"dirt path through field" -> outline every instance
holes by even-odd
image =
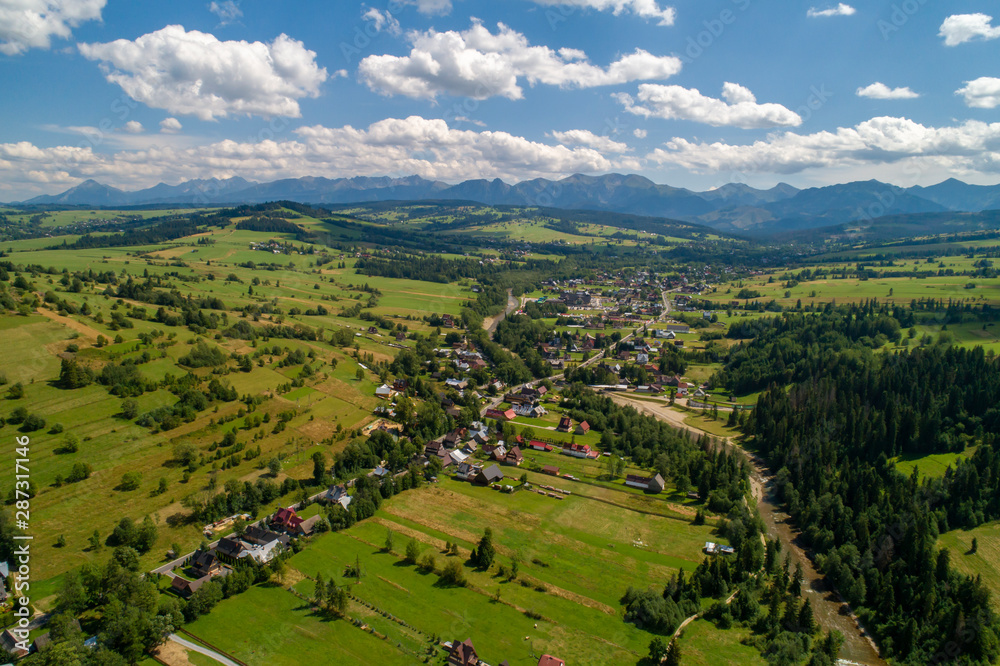
[[[88,338],[96,341],[98,335],[103,335],[100,332],[76,320],[66,316],[63,316],[44,307],[38,307],[37,313],[49,319],[62,324]]]

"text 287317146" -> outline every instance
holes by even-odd
[[[26,650],[30,644],[30,619],[31,611],[28,593],[30,589],[30,542],[33,538],[29,531],[31,494],[30,489],[30,438],[26,436],[16,437],[15,460],[15,523],[17,531],[13,538],[20,542],[14,550],[15,566],[12,572],[17,576],[13,587],[15,607],[14,614],[17,618],[17,625],[10,631],[17,639],[16,648]]]

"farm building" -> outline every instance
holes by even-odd
[[[732,554],[736,551],[730,546],[726,546],[721,544],[717,544],[713,542],[706,542],[704,549],[705,553],[710,555],[721,554]]]
[[[331,503],[335,502],[338,503],[346,510],[350,504],[352,499],[348,494],[347,488],[343,485],[334,485],[329,488],[327,492],[320,498]]]
[[[206,582],[211,578],[207,576],[191,581],[178,576],[174,576],[171,582],[171,589],[180,596],[186,599],[192,595]]]
[[[515,466],[519,466],[523,461],[523,455],[521,452],[519,447],[514,446],[505,454],[503,461],[504,464]]]
[[[542,472],[547,475],[558,476],[559,474],[559,467],[549,465],[543,467]]]
[[[202,551],[192,560],[191,565],[192,569],[198,577],[209,577],[217,575],[222,571],[223,565],[216,556],[214,552],[210,551]]]
[[[503,480],[504,474],[498,466],[494,464],[480,471],[474,479],[474,483],[481,485],[489,485]]]
[[[303,519],[297,515],[293,508],[279,508],[272,518],[272,525],[275,529],[290,533],[298,531],[303,521]]]
[[[592,450],[589,445],[571,443],[569,444],[565,444],[562,451],[563,454],[579,458],[586,458],[597,457],[598,453]]]
[[[249,526],[241,537],[230,536],[221,538],[215,551],[220,556],[234,560],[241,559],[248,557],[260,564],[267,563],[277,555],[289,542],[289,537],[285,535],[280,535],[263,528],[255,526]]]
[[[465,462],[459,464],[455,473],[455,477],[461,480],[472,480],[478,475],[481,470],[481,466],[475,466]]]
[[[478,666],[480,661],[470,638],[463,642],[454,641],[450,649],[446,662],[447,666]]]
[[[661,475],[658,473],[652,477],[646,477],[635,475],[626,475],[625,485],[646,490],[650,492],[657,493],[662,492],[665,486],[665,483]]]

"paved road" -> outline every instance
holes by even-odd
[[[170,634],[169,639],[185,648],[199,653],[209,657],[227,666],[240,666],[237,663],[214,651],[187,640],[175,634]]]

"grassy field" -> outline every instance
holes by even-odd
[[[394,665],[413,664],[413,656],[399,651],[389,644],[343,620],[334,620],[314,612],[309,604],[278,585],[254,587],[238,597],[221,602],[210,614],[185,627],[191,633],[252,665],[285,664],[289,665],[329,663],[331,653],[337,654],[337,663],[360,665],[374,663]]]
[[[713,419],[709,416],[703,416],[699,414],[686,417],[684,423],[698,429],[720,437],[729,437],[741,434],[737,429],[726,427],[726,422],[729,416],[729,412],[720,412],[719,419]]]
[[[961,453],[951,453],[933,454],[922,456],[901,456],[893,459],[896,469],[905,475],[910,476],[916,467],[920,476],[934,478],[943,476],[949,467],[954,467],[958,460],[969,457],[973,454],[974,448]]]
[[[203,338],[185,328],[173,328],[151,320],[158,307],[102,294],[105,284],[88,284],[78,292],[69,291],[56,273],[28,276],[38,296],[50,291],[73,307],[90,309],[90,315],[57,312],[54,306],[26,316],[0,315],[6,353],[0,356],[0,371],[9,384],[23,382],[26,396],[20,400],[0,400],[0,418],[23,405],[46,418],[46,429],[32,433],[32,460],[38,493],[33,502],[32,527],[46,554],[35,564],[37,583],[46,594],[36,596],[44,608],[62,573],[87,561],[103,560],[107,552],[90,548],[89,539],[96,530],[103,540],[122,515],[138,521],[148,514],[159,526],[160,536],[154,549],[142,558],[145,566],[156,565],[173,542],[192,549],[201,539],[200,526],[182,522],[184,497],[212,495],[230,479],[254,481],[272,456],[283,460],[283,475],[309,476],[313,451],[321,450],[329,457],[348,442],[347,434],[372,420],[379,377],[367,370],[360,381],[353,348],[335,349],[324,341],[274,340],[282,354],[265,356],[251,372],[236,372],[232,362],[220,378],[239,394],[264,398],[258,414],[297,410],[283,432],[272,432],[272,426],[237,431],[238,440],[261,446],[262,457],[227,470],[213,469],[210,461],[184,481],[184,470],[172,459],[175,446],[191,442],[203,453],[229,429],[244,427],[240,402],[220,403],[170,431],[156,432],[118,416],[122,400],[97,383],[71,391],[54,386],[62,358],[74,358],[97,371],[109,360],[153,356],[139,368],[146,380],[159,381],[189,372],[178,361],[199,338],[229,354],[253,354],[255,346],[243,340]],[[433,313],[459,314],[465,301],[474,296],[468,286],[357,275],[354,256],[332,252],[334,260],[317,267],[318,254],[276,254],[252,250],[249,246],[273,239],[295,242],[289,235],[237,230],[232,226],[152,246],[68,250],[44,249],[74,242],[77,236],[57,236],[5,243],[11,263],[57,267],[71,271],[112,272],[121,279],[160,279],[157,288],[193,298],[216,297],[224,302],[221,330],[238,321],[245,306],[275,306],[284,312],[260,315],[258,324],[278,324],[318,329],[327,340],[331,331],[346,327],[362,334],[352,341],[358,352],[376,362],[393,360],[398,344],[390,331],[365,332],[372,322],[340,313],[375,296],[377,303],[367,310],[417,332],[431,330],[422,318]],[[315,354],[314,375],[298,388],[279,395],[277,389],[300,375],[302,365],[278,368],[282,355],[297,348]],[[117,211],[56,212],[44,222],[56,226],[118,215]],[[140,413],[177,403],[175,395],[161,388],[137,397]],[[61,483],[78,461],[92,466],[92,476],[78,483]],[[143,474],[138,491],[116,490],[123,474],[133,470]],[[79,441],[77,453],[60,453],[69,434]],[[131,329],[111,325],[112,314],[123,314]],[[153,345],[140,345],[138,338],[146,333],[160,336]],[[120,335],[124,341],[97,348],[98,335],[110,341]],[[322,227],[326,224],[312,218],[301,221],[307,226]],[[161,479],[166,481],[167,493],[154,493]],[[323,305],[327,313],[305,314]],[[67,545],[54,546],[61,535]],[[49,432],[58,423],[63,433]],[[204,379],[208,370],[193,372]]]
[[[1000,609],[1000,522],[993,521],[971,530],[955,530],[942,534],[938,540],[938,547],[947,548],[951,551],[951,563],[959,572],[973,576],[981,576],[983,582],[992,593],[991,597],[994,607]],[[977,553],[970,553],[974,537],[977,541]]]
[[[743,639],[749,636],[749,630],[737,628],[726,631],[719,631],[711,622],[704,620],[697,620],[685,628],[680,640],[683,664],[694,666],[714,666],[728,664],[735,666],[754,665],[763,665],[768,663],[755,648],[741,643]]]
[[[555,654],[574,664],[635,664],[645,655],[651,636],[620,620],[618,600],[627,586],[659,586],[681,566],[690,572],[702,559],[701,548],[706,540],[715,539],[712,526],[692,526],[689,520],[641,514],[630,509],[573,495],[561,501],[524,491],[509,495],[442,477],[439,484],[402,494],[385,502],[375,517],[343,532],[323,535],[290,560],[290,568],[312,578],[318,573],[349,586],[350,593],[401,620],[424,636],[436,635],[448,640],[472,637],[481,656],[491,663],[535,664],[541,653]],[[437,577],[404,563],[400,556],[410,538],[418,542],[422,554],[433,553],[441,567],[448,558],[442,551],[446,541],[458,542],[463,563],[487,526],[493,529],[500,563],[509,564],[515,555],[521,563],[518,583],[466,567],[467,587],[442,586]],[[416,650],[421,644],[408,628],[384,623],[377,630],[389,634],[389,643]],[[359,560],[364,574],[359,585],[343,577],[345,566]],[[383,552],[382,547],[388,529],[394,531],[394,553]],[[623,491],[606,491],[627,503],[636,497]],[[308,579],[295,585],[305,595],[314,588]],[[191,631],[212,640],[205,627]],[[502,625],[503,631],[485,629]]]
[[[159,216],[179,214],[193,211],[195,209],[156,209],[154,210],[81,210],[53,211],[41,213],[42,217],[41,223],[43,227],[59,227],[85,223],[103,223],[113,220],[120,220],[145,219]],[[6,215],[11,222],[17,224],[24,224],[40,213],[35,212],[27,213],[8,213]],[[207,212],[212,209],[198,209]]]

